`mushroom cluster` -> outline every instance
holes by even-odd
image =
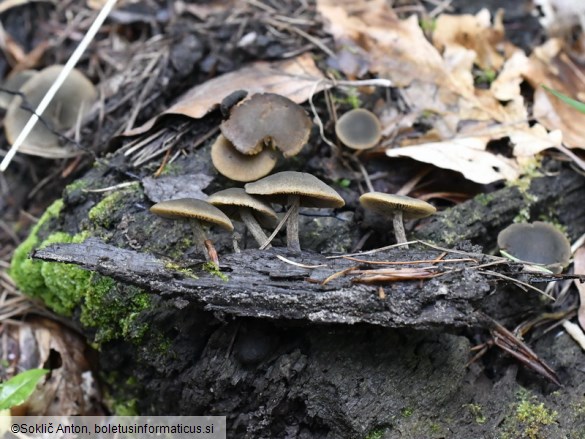
[[[220,128],[222,133],[212,145],[211,154],[213,164],[219,173],[235,181],[248,182],[256,180],[266,175],[275,167],[277,159],[275,149],[278,149],[287,159],[299,153],[308,140],[310,134],[311,122],[303,108],[291,100],[281,95],[270,93],[263,94],[255,94],[231,108],[229,118],[221,123]]]
[[[209,202],[190,198],[170,200],[157,203],[150,208],[151,212],[162,217],[174,220],[191,220],[196,241],[208,258],[217,263],[208,253],[208,249],[213,247],[203,231],[201,222],[217,225],[232,232],[234,228],[229,217],[241,220],[260,246],[267,244],[268,238],[261,227],[271,228],[275,227],[278,217],[268,203],[272,202],[290,206],[286,215],[287,239],[287,246],[291,251],[300,252],[298,230],[299,207],[338,208],[346,204],[337,192],[313,175],[300,172],[285,171],[246,185],[245,189],[233,188],[217,192],[209,197]]]

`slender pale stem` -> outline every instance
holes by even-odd
[[[393,226],[396,239],[398,244],[402,244],[407,242],[405,231],[403,223],[403,215],[402,211],[396,211],[393,217]],[[404,245],[405,248],[408,248],[408,245]]]
[[[260,247],[268,240],[268,238],[262,228],[254,216],[251,212],[249,208],[243,207],[239,209],[240,217]],[[265,248],[270,248],[271,246],[269,243]]]
[[[205,257],[206,261],[210,261],[210,256],[206,244],[205,244],[208,239],[204,231],[202,226],[198,220],[193,220],[193,228],[195,243],[197,247],[199,252],[202,252]]]
[[[298,225],[299,217],[300,197],[297,195],[289,195],[288,199],[289,209],[290,215],[287,221],[287,248],[291,251],[295,252],[300,253],[301,250],[299,238],[299,230]]]

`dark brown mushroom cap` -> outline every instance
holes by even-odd
[[[431,215],[436,212],[436,208],[427,202],[407,196],[377,192],[370,192],[362,195],[359,200],[363,207],[383,215],[392,215],[397,211],[402,211],[404,219],[412,219],[423,218]]]
[[[34,70],[21,70],[23,71],[18,71],[11,74],[3,81],[1,85],[3,89],[11,92],[15,92],[19,91],[22,86],[38,72]],[[13,93],[9,93],[4,91],[0,91],[0,108],[6,109],[9,105],[12,100],[16,95]]]
[[[243,207],[248,208],[253,211],[253,215],[257,219],[259,223],[265,227],[271,227],[275,226],[278,218],[275,212],[270,205],[261,200],[246,193],[244,189],[240,188],[231,188],[216,192],[208,198],[208,202],[217,207],[230,217],[238,216],[238,210]]]
[[[150,209],[151,212],[162,217],[170,219],[195,219],[217,225],[232,232],[234,227],[229,218],[218,208],[205,201],[191,198],[185,198],[179,199],[163,201],[153,205]]]
[[[271,175],[255,182],[246,184],[245,189],[248,194],[268,196],[273,202],[284,204],[289,195],[300,195],[300,205],[307,207],[332,208],[338,208],[345,205],[343,198],[332,188],[311,174],[291,171],[286,171]]]
[[[226,177],[235,181],[246,182],[254,181],[265,176],[270,173],[277,163],[277,157],[275,151],[268,148],[255,155],[245,155],[236,150],[233,146],[221,133],[211,147],[211,156],[212,162],[217,171]]]
[[[511,255],[521,260],[549,266],[554,265],[558,265],[558,272],[562,271],[562,268],[568,264],[571,253],[571,247],[569,242],[565,235],[551,225],[543,222],[536,222],[532,223],[521,223],[513,224],[507,227],[499,233],[497,241],[499,247]]]
[[[299,153],[304,145],[308,140],[310,134],[311,122],[303,108],[291,100],[283,96],[269,93],[255,94],[232,109],[229,119],[221,123],[220,127],[223,135],[232,143],[237,150],[244,154],[256,154],[260,152],[266,143],[271,143],[282,152],[285,157],[290,157]]]
[[[74,69],[68,76],[41,117],[58,133],[74,127],[78,120],[91,109],[93,103],[97,97],[97,91],[93,84],[80,72]],[[79,151],[66,148],[59,146],[59,136],[42,123],[37,123],[32,131],[25,140],[19,151],[28,154],[52,158],[70,157],[79,154]],[[29,105],[33,108],[37,107],[62,70],[64,66],[55,65],[43,69],[26,82],[19,90],[25,95]],[[30,118],[31,112],[22,108],[22,98],[18,96],[11,100],[4,121],[4,126],[7,140],[12,145]]]
[[[380,140],[381,136],[381,125],[377,116],[368,110],[362,109],[354,109],[342,115],[338,120],[335,126],[336,135],[340,141],[348,147],[353,149],[360,150],[371,148],[375,146]]]

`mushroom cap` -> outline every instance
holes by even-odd
[[[362,195],[359,200],[363,207],[383,215],[393,214],[397,211],[402,211],[404,219],[412,219],[423,218],[431,215],[436,212],[436,208],[427,202],[407,196],[377,192],[370,192]]]
[[[3,89],[13,92],[19,91],[22,86],[38,72],[34,70],[23,70],[12,73],[3,81],[2,86]],[[6,109],[10,104],[11,100],[16,96],[15,94],[2,91],[0,94],[0,108]]]
[[[52,101],[44,112],[42,118],[50,124],[55,132],[62,132],[74,127],[78,120],[89,111],[93,103],[97,98],[97,91],[93,84],[80,72],[74,69],[57,92]],[[78,151],[59,146],[59,136],[39,121],[25,140],[19,151],[25,153],[38,156],[53,158],[71,157],[80,154]],[[27,102],[33,109],[37,107],[62,70],[64,66],[56,65],[43,69],[26,82],[19,90],[26,96]],[[10,145],[14,142],[30,118],[31,112],[21,108],[22,100],[21,96],[16,96],[11,102],[7,110],[4,122],[6,137]]]
[[[547,223],[537,221],[533,223],[519,223],[508,226],[499,233],[497,241],[499,247],[518,259],[529,262],[551,266],[557,266],[558,272],[562,271],[562,268],[568,264],[571,253],[571,246],[566,236],[553,226]]]
[[[229,119],[222,122],[220,126],[222,133],[234,146],[237,150],[244,154],[258,154],[266,143],[270,142],[283,153],[284,157],[290,157],[299,153],[310,136],[311,121],[302,107],[286,97],[271,93],[255,94],[232,109]]]
[[[270,196],[273,201],[281,204],[285,203],[289,195],[300,195],[300,205],[307,207],[338,208],[345,205],[343,198],[332,188],[311,174],[291,171],[286,171],[271,175],[255,182],[246,184],[245,189],[248,194]]]
[[[365,109],[354,109],[342,115],[338,120],[335,126],[336,135],[343,144],[352,149],[361,150],[374,147],[380,140],[381,136],[381,125],[377,116],[371,112]]]
[[[162,217],[170,219],[195,219],[217,225],[232,232],[234,227],[229,218],[218,208],[205,201],[191,198],[184,198],[164,201],[154,204],[150,209],[151,212]]]
[[[277,163],[276,152],[268,148],[255,155],[245,155],[236,150],[233,146],[221,133],[211,147],[211,156],[212,162],[217,171],[226,177],[235,181],[246,182],[254,181],[265,176],[270,173]]]
[[[239,216],[239,208],[249,208],[254,216],[260,224],[266,227],[273,227],[276,223],[278,218],[275,212],[270,205],[259,199],[250,195],[242,188],[231,188],[216,192],[208,198],[208,202],[217,207],[230,217]]]

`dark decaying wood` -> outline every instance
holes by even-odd
[[[223,312],[240,316],[311,321],[315,322],[352,324],[361,322],[390,327],[411,327],[422,329],[441,327],[458,327],[477,324],[479,318],[475,311],[477,305],[491,290],[488,279],[475,269],[462,263],[446,263],[433,269],[433,274],[445,273],[429,279],[418,279],[416,273],[411,280],[383,282],[386,298],[380,299],[378,295],[378,285],[367,285],[355,283],[358,275],[350,273],[337,277],[324,285],[320,283],[333,274],[360,265],[353,261],[339,258],[329,259],[322,255],[304,252],[302,256],[288,255],[285,250],[275,249],[266,251],[246,250],[239,254],[220,256],[221,272],[227,275],[227,280],[221,280],[218,276],[203,269],[201,263],[196,263],[187,270],[179,270],[154,255],[115,247],[92,237],[82,244],[56,244],[35,251],[33,257],[42,260],[77,264],[82,267],[167,297],[178,297],[201,304],[206,310]],[[371,255],[370,259],[391,261],[410,260],[433,260],[439,255],[439,251],[403,250],[395,249]],[[279,259],[278,254],[288,259],[314,268],[299,267]],[[421,264],[410,267],[420,269]]]

